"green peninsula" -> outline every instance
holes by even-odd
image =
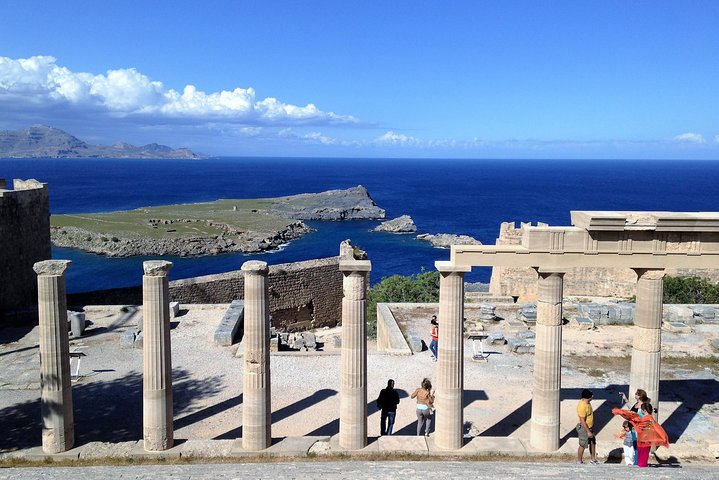
[[[377,206],[363,186],[354,188],[273,198],[253,199],[222,199],[210,202],[149,207],[104,213],[51,215],[51,237],[54,244],[61,247],[68,247],[113,257],[158,255],[197,256],[234,252],[253,253],[274,249],[312,231],[302,220],[340,220],[385,218],[385,211]]]

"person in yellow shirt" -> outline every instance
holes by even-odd
[[[589,446],[590,454],[590,464],[596,465],[598,463],[596,459],[596,439],[594,435],[593,428],[594,420],[592,407],[590,403],[593,397],[592,391],[584,389],[581,394],[581,399],[577,407],[577,413],[579,422],[576,427],[579,443],[577,464],[583,463],[583,455],[586,447]]]

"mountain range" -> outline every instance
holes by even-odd
[[[155,143],[142,146],[136,146],[123,142],[119,142],[109,146],[89,144],[62,130],[44,125],[34,125],[28,128],[12,131],[0,131],[0,158],[72,158],[76,157],[87,158],[130,158],[175,159],[200,159],[204,157],[195,153],[187,148],[173,148]]]

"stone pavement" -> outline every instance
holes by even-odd
[[[46,466],[42,467],[0,469],[0,480],[20,479],[35,480],[74,480],[80,477],[84,480],[131,479],[139,480],[224,479],[357,479],[361,478],[384,479],[404,479],[429,478],[436,480],[460,478],[465,479],[471,478],[499,480],[521,478],[563,480],[589,477],[593,480],[622,478],[662,480],[667,479],[697,479],[706,480],[719,479],[719,469],[713,466],[693,465],[678,467],[659,467],[642,469],[614,464],[604,464],[595,466],[560,463],[517,463],[450,461],[310,461],[303,462],[216,464],[172,465],[104,466],[67,468]]]

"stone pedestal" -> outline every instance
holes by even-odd
[[[536,333],[533,378],[530,443],[535,449],[546,452],[559,450],[560,432],[560,399],[561,377],[562,335],[562,305],[564,272],[550,272],[539,270]]]
[[[436,413],[435,445],[440,448],[456,450],[463,447],[463,360],[464,344],[463,331],[464,309],[464,274],[471,271],[471,267],[461,267],[439,261],[434,263],[440,274],[439,327],[437,378],[435,403]]]
[[[268,267],[266,262],[256,261],[247,261],[240,267],[244,273],[244,335],[243,339],[244,351],[242,438],[242,446],[244,450],[258,451],[271,447],[271,397],[269,344],[270,330],[269,300],[267,283]]]
[[[367,277],[371,269],[371,262],[366,260],[340,259],[340,269],[343,275],[342,332],[341,360],[342,364],[340,388],[340,424],[339,441],[340,447],[349,450],[359,450],[367,445],[367,335],[366,321],[367,307],[366,303]]]
[[[645,389],[654,407],[658,406],[661,353],[661,333],[663,302],[663,278],[665,274],[664,269],[634,269],[638,277],[636,296],[636,307],[634,325],[633,348],[632,352],[629,397],[631,398],[637,389]]]
[[[143,282],[143,426],[144,450],[149,451],[162,451],[172,448],[174,443],[173,432],[173,407],[169,300],[168,273],[172,266],[172,262],[162,261],[147,261],[142,264],[144,269]]]
[[[74,441],[74,426],[69,352],[68,324],[66,298],[66,290],[64,272],[71,263],[67,260],[48,260],[36,263],[33,268],[37,274],[38,289],[39,339],[40,360],[42,435],[42,448],[44,453],[53,454],[64,452],[72,448]]]

